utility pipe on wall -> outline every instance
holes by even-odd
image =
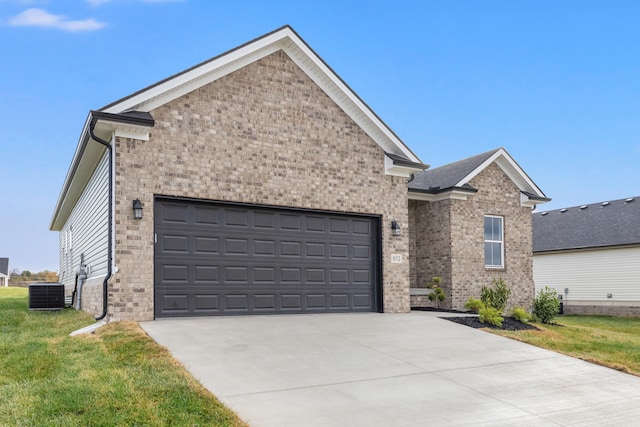
[[[106,147],[108,151],[109,186],[108,195],[108,253],[107,274],[104,279],[103,284],[103,310],[101,315],[95,318],[98,322],[99,321],[106,317],[108,308],[108,282],[112,274],[112,245],[113,199],[113,152],[111,144],[95,135],[94,130],[96,123],[96,119],[92,118],[89,128],[89,133],[92,139]]]

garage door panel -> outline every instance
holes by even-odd
[[[280,226],[282,230],[287,230],[291,231],[292,230],[299,231],[301,228],[301,219],[300,215],[280,214]]]
[[[218,237],[213,237],[199,236],[195,235],[194,238],[194,247],[193,254],[204,254],[206,255],[217,254],[220,252],[219,245],[220,243]]]
[[[197,285],[197,283],[205,283],[212,284],[219,283],[219,271],[218,266],[200,265],[195,265],[193,268],[195,274],[194,281]]]
[[[210,312],[220,312],[220,299],[218,295],[212,294],[194,294],[194,311],[202,313],[203,311]]]
[[[193,219],[194,217],[193,224],[196,225],[200,225],[206,227],[208,227],[220,225],[220,214],[221,210],[217,207],[197,206],[193,208],[194,212]]]
[[[296,211],[282,209],[158,199],[156,203],[155,231],[158,237],[155,252],[155,312],[157,317],[243,314],[262,313],[290,313],[346,311],[376,311],[378,302],[377,295],[379,259],[376,236],[378,219],[352,215]]]

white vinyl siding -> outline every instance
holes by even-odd
[[[97,167],[64,226],[60,232],[60,281],[67,287],[73,286],[76,272],[80,264],[81,254],[84,254],[84,263],[90,267],[89,278],[105,275],[107,271],[108,245],[108,154],[106,150]]]
[[[640,301],[640,247],[630,247],[626,248],[615,248],[539,254],[533,254],[533,268],[536,291],[547,286],[555,288],[559,294],[564,295],[564,288],[570,288],[566,299],[580,301]],[[612,298],[607,298],[607,294],[612,294]]]

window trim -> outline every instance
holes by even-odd
[[[501,240],[490,240],[484,239],[483,252],[486,253],[486,243],[500,243],[501,261],[501,265],[493,265],[487,264],[486,255],[484,262],[486,269],[505,269],[505,248],[504,235],[505,221],[503,216],[495,215],[483,215],[483,238],[484,236],[484,220],[487,218],[500,218],[501,222],[500,236]]]

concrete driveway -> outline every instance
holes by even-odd
[[[161,320],[141,324],[151,337],[164,346],[208,389],[252,426],[507,426],[640,425],[640,378],[595,365],[440,319],[428,312],[414,312],[407,314],[341,314],[230,317]]]

